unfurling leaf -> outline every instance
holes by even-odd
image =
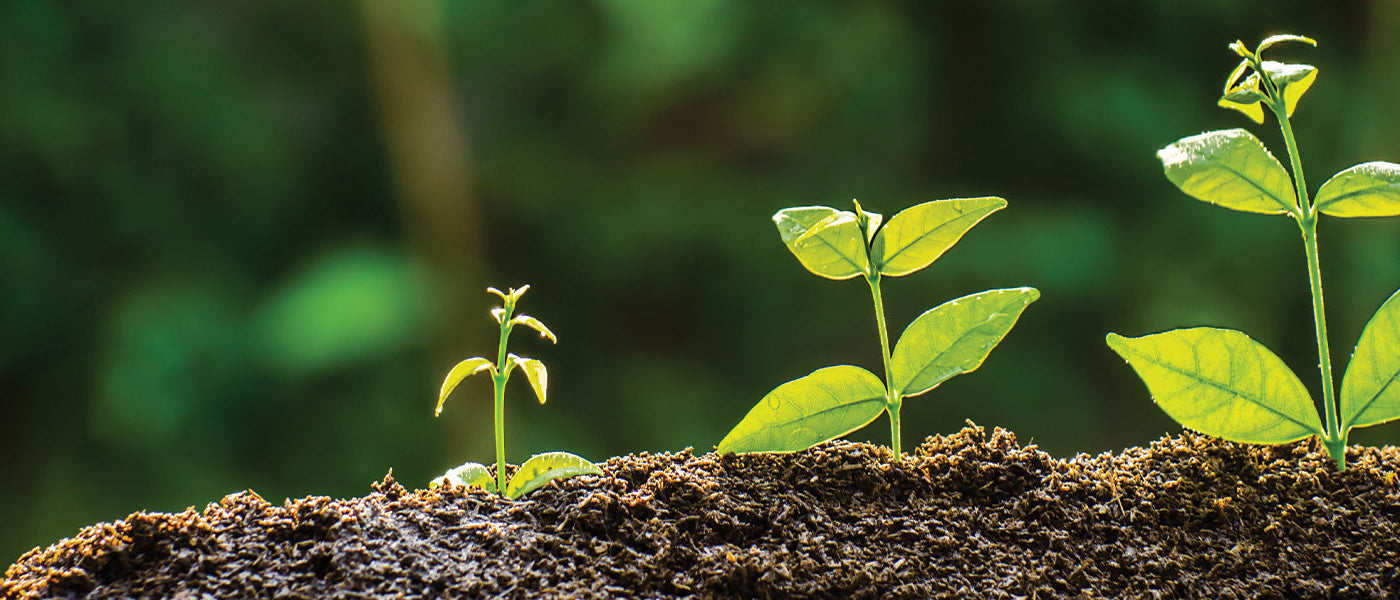
[[[1295,111],[1298,101],[1311,86],[1317,75],[1317,69],[1311,65],[1303,64],[1280,63],[1273,61],[1263,61],[1262,65],[1277,88],[1282,90],[1285,103],[1286,115],[1291,117]]]
[[[513,365],[519,367],[526,375],[540,403],[544,404],[546,400],[548,377],[547,371],[543,363],[536,359],[521,357],[512,354],[507,358]]]
[[[933,262],[952,246],[969,230],[984,218],[1007,205],[1006,200],[996,197],[938,200],[915,205],[896,214],[876,233],[871,245],[871,254],[881,275],[902,276],[922,269]]]
[[[1242,129],[1232,129],[1205,133],[1181,139],[1157,152],[1167,177],[1184,192],[1200,200],[1239,211],[1269,214],[1293,213],[1299,210],[1290,177],[1279,162],[1254,135]]]
[[[775,214],[774,219],[783,240],[791,252],[810,272],[823,277],[836,280],[847,279],[865,272],[867,261],[865,241],[855,213],[847,211],[838,211],[824,207],[801,207],[793,209],[785,209]],[[822,217],[815,221],[811,220],[816,217]]]
[[[523,463],[507,485],[505,494],[510,500],[518,499],[554,480],[588,474],[601,475],[602,471],[596,465],[581,457],[567,452],[549,452],[535,455]]]
[[[1400,290],[1384,302],[1363,330],[1342,382],[1340,401],[1340,431],[1344,436],[1352,428],[1379,424],[1400,418]]]
[[[1105,338],[1109,346],[1130,364],[1147,386],[1157,405],[1181,425],[1203,433],[1231,441],[1270,444],[1291,442],[1313,435],[1324,436],[1320,420],[1310,397],[1300,381],[1276,355],[1240,331],[1201,327],[1175,330],[1131,339],[1111,333]]]
[[[430,484],[430,489],[449,484],[480,488],[492,493],[496,493],[496,483],[489,469],[484,465],[474,462],[467,462],[446,472],[441,476],[433,480]]]
[[[452,368],[441,386],[439,398],[435,410],[435,416],[440,415],[445,401],[451,392],[467,377],[483,371],[488,371],[494,368],[492,362],[482,357],[473,357],[460,362]]]
[[[885,408],[885,390],[880,380],[868,371],[859,367],[844,365],[820,369],[802,378],[782,384],[767,394],[728,434],[717,447],[720,453],[787,452],[801,451],[823,441],[830,440],[865,426],[878,417]]]
[[[1286,42],[1297,42],[1316,47],[1318,43],[1314,39],[1299,35],[1291,34],[1276,34],[1266,38],[1257,46],[1256,54],[1260,54],[1265,50],[1279,43]]]
[[[901,335],[891,356],[892,387],[902,396],[913,396],[925,393],[949,378],[976,370],[1011,329],[1027,306],[1040,297],[1035,288],[1024,287],[981,292],[950,301],[928,311],[914,320]]]
[[[538,332],[540,336],[549,340],[553,343],[557,343],[557,337],[541,322],[533,317],[521,314],[512,319],[512,323],[526,326]]]
[[[1400,215],[1400,164],[1376,161],[1354,166],[1336,174],[1319,188],[1314,206],[1322,213],[1338,217],[1379,217]]]

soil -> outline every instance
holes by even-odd
[[[273,506],[252,492],[232,494],[198,512],[134,514],[118,522],[93,525],[45,549],[29,552],[8,568],[0,585],[2,598],[596,598],[1365,598],[1400,597],[1400,448],[1349,448],[1347,471],[1337,474],[1322,450],[1307,442],[1282,446],[1238,445],[1188,433],[1114,454],[1056,459],[998,429],[991,436],[971,423],[956,435],[932,437],[897,465],[886,448],[838,441],[790,455],[644,454],[613,458],[602,465],[604,474],[555,482],[514,503],[471,489],[407,490],[388,476],[365,497],[343,500],[312,496]]]

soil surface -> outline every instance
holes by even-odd
[[[271,505],[251,491],[230,495],[198,512],[134,514],[121,521],[92,525],[44,550],[34,549],[8,568],[0,585],[0,598],[20,598],[589,598],[1367,598],[1400,597],[1400,449],[1349,448],[1347,472],[1336,473],[1320,447],[1307,443],[1271,447],[1238,445],[1188,433],[1115,454],[1056,459],[998,429],[990,437],[972,423],[956,435],[932,437],[898,465],[884,447],[836,441],[790,455],[641,454],[609,459],[601,476],[583,476],[551,484],[514,503],[468,488],[408,491],[388,476],[365,497],[346,500],[312,497]]]

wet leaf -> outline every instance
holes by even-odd
[[[796,207],[782,210],[775,214],[773,219],[785,244],[803,266],[816,275],[837,280],[847,279],[864,273],[867,263],[865,244],[855,213],[824,207]]]
[[[949,378],[976,370],[1011,329],[1027,306],[1040,297],[1035,288],[1017,288],[985,291],[947,302],[926,312],[914,320],[902,334],[891,356],[892,386],[903,396],[913,396],[925,393]]]
[[[445,400],[455,388],[466,378],[479,372],[492,370],[493,366],[492,362],[482,357],[474,357],[459,362],[452,368],[441,386],[439,398],[435,410],[435,416],[441,413]]]
[[[1292,116],[1301,97],[1311,86],[1317,75],[1317,69],[1311,65],[1301,64],[1282,63],[1271,61],[1264,61],[1262,65],[1276,86],[1281,89],[1284,96],[1286,112],[1287,116]]]
[[[550,341],[557,344],[557,337],[541,322],[533,317],[521,314],[512,319],[512,323],[522,325],[531,328],[538,332],[540,336]]]
[[[801,451],[823,441],[830,440],[865,426],[879,416],[885,409],[885,389],[880,380],[866,369],[848,365],[822,368],[804,377],[782,384],[767,394],[728,434],[719,444],[718,451],[740,453]]]
[[[446,472],[441,476],[433,480],[430,484],[430,488],[435,488],[448,483],[470,487],[477,487],[492,493],[496,493],[496,483],[493,476],[488,467],[479,463],[467,462]]]
[[[517,499],[537,489],[554,480],[588,474],[601,475],[602,471],[596,465],[581,457],[567,452],[550,452],[535,455],[525,461],[507,484],[505,495],[512,500]]]
[[[1379,217],[1400,215],[1400,164],[1376,161],[1353,166],[1335,175],[1321,186],[1316,195],[1315,207],[1322,213],[1338,217]]]
[[[1106,338],[1108,345],[1131,365],[1147,386],[1158,406],[1183,426],[1210,435],[1237,442],[1273,444],[1295,441],[1313,435],[1324,436],[1318,414],[1308,393],[1296,376],[1280,359],[1265,347],[1238,331],[1201,327],[1130,338],[1111,333]]]
[[[1340,431],[1344,434],[1353,428],[1379,424],[1400,418],[1400,290],[1384,302],[1363,330],[1342,382],[1340,401]]]
[[[969,230],[988,215],[1006,206],[1006,200],[996,197],[938,200],[915,205],[896,214],[876,233],[872,243],[871,255],[876,261],[880,274],[890,276],[900,276],[915,272],[929,265],[951,247]]]
[[[1194,198],[1239,211],[1269,214],[1286,214],[1298,211],[1292,180],[1279,162],[1254,135],[1241,128],[1209,132],[1181,139],[1157,152],[1168,178],[1183,191]]]

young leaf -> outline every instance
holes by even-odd
[[[1269,214],[1284,214],[1298,211],[1297,202],[1290,177],[1279,162],[1255,136],[1242,128],[1209,132],[1181,139],[1157,152],[1168,178],[1184,192],[1200,200],[1239,211]]]
[[[1313,435],[1324,436],[1320,420],[1310,397],[1300,381],[1277,356],[1260,344],[1239,331],[1199,327],[1130,338],[1111,333],[1106,336],[1107,344],[1131,365],[1147,386],[1155,401],[1168,415],[1184,426],[1209,435],[1237,442],[1272,444],[1291,442]]]
[[[1281,89],[1284,96],[1286,115],[1291,117],[1301,96],[1309,89],[1316,78],[1317,69],[1311,65],[1283,63],[1272,61],[1263,61],[1262,66],[1276,86]]]
[[[1321,186],[1317,193],[1315,205],[1322,213],[1338,217],[1379,217],[1400,215],[1400,164],[1376,161],[1353,166],[1335,175]]]
[[[801,236],[787,243],[789,249],[810,272],[823,277],[838,280],[847,279],[863,273],[867,264],[867,259],[864,235],[855,214],[847,211],[833,213],[805,230]]]
[[[441,386],[439,398],[435,410],[435,416],[441,413],[445,400],[454,389],[467,377],[483,371],[487,371],[493,368],[491,361],[481,357],[473,357],[460,362],[452,368]]]
[[[526,326],[538,332],[540,336],[549,340],[553,343],[557,344],[557,337],[541,322],[533,317],[521,314],[512,319],[512,323]]]
[[[547,370],[542,362],[536,359],[521,357],[512,354],[507,358],[513,365],[519,367],[526,375],[540,403],[545,405],[548,380]]]
[[[925,393],[949,378],[976,370],[995,347],[1009,332],[1027,306],[1040,297],[1035,288],[1024,287],[981,292],[947,302],[922,314],[909,325],[899,339],[891,357],[892,386],[903,396],[914,396]]]
[[[1397,291],[1382,305],[1364,328],[1342,382],[1340,402],[1340,431],[1343,435],[1354,427],[1362,427],[1386,422],[1400,418],[1400,291]]]
[[[1234,85],[1234,81],[1249,63],[1247,59],[1242,61],[1227,81],[1225,92],[1218,102],[1218,106],[1239,111],[1247,116],[1257,124],[1262,124],[1264,120],[1264,111],[1260,103],[1266,96],[1259,89],[1259,77],[1255,74],[1250,74],[1240,85]]]
[[[988,215],[1006,206],[1006,201],[996,197],[939,200],[923,203],[906,209],[893,216],[876,234],[872,242],[871,256],[877,261],[878,270],[882,275],[901,276],[920,270],[932,263],[974,226]]]
[[[430,483],[430,488],[435,488],[448,483],[470,487],[478,487],[492,493],[496,493],[496,483],[491,473],[487,467],[479,463],[467,462],[446,472]]]
[[[820,369],[802,378],[782,384],[765,396],[726,436],[718,446],[718,452],[750,453],[757,452],[795,452],[849,433],[870,423],[885,410],[885,390],[879,378],[863,368],[847,365]]]
[[[1316,40],[1304,36],[1292,34],[1277,34],[1266,38],[1257,46],[1256,54],[1261,54],[1265,50],[1276,44],[1283,42],[1297,42],[1306,44],[1312,46],[1317,46]]]
[[[602,475],[602,471],[595,465],[582,457],[566,452],[548,452],[533,456],[523,463],[507,485],[505,495],[510,499],[515,500],[541,487],[551,481],[586,474]]]

